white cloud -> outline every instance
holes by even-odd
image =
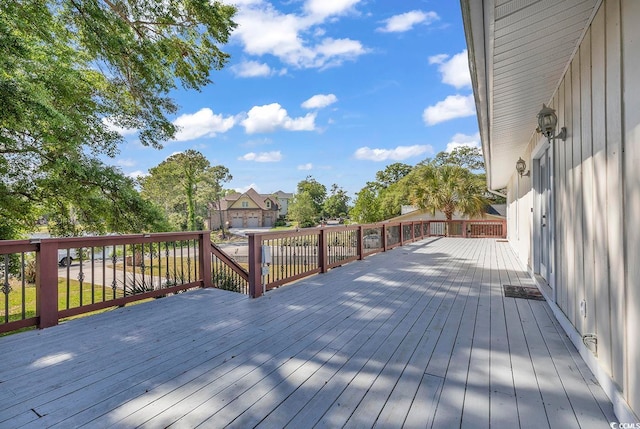
[[[429,64],[440,64],[447,60],[450,56],[447,54],[436,54],[438,55],[430,56],[429,59]]]
[[[137,170],[127,174],[128,177],[135,179],[142,177],[146,177],[149,176],[149,173],[141,170]]]
[[[315,123],[316,113],[310,113],[303,117],[295,118],[289,117],[287,111],[278,102],[266,105],[252,107],[241,124],[245,127],[245,130],[247,134],[273,132],[279,129],[283,129],[291,131],[311,131],[315,130]]]
[[[175,140],[180,141],[187,141],[203,137],[214,137],[219,133],[223,133],[234,127],[237,118],[230,116],[226,118],[219,114],[214,114],[212,110],[208,108],[204,108],[193,114],[185,114],[181,115],[173,122],[179,129],[175,136]]]
[[[273,71],[270,66],[265,63],[261,63],[256,61],[245,61],[235,65],[231,66],[230,68],[236,76],[243,77],[264,77],[272,75]]]
[[[399,161],[427,153],[434,153],[432,146],[428,145],[414,145],[412,146],[399,146],[394,149],[372,149],[368,147],[364,147],[357,149],[354,155],[356,159],[376,161],[385,161],[390,160]]]
[[[453,119],[471,116],[475,114],[475,107],[473,93],[467,96],[455,95],[448,96],[446,99],[426,108],[423,113],[423,120],[428,125],[433,125]]]
[[[467,49],[466,49],[450,58],[447,54],[441,54],[429,57],[429,64],[439,64],[438,70],[440,71],[442,78],[442,82],[453,86],[459,89],[465,87],[470,87],[471,85],[470,71],[469,70]]]
[[[396,15],[384,21],[385,25],[376,30],[380,32],[405,32],[411,30],[415,25],[420,24],[428,25],[440,19],[437,13],[432,11],[426,12],[416,10],[397,15]]]
[[[116,164],[123,167],[132,167],[136,165],[136,161],[131,159],[118,159],[117,161],[116,159]]]
[[[297,169],[300,170],[306,171],[314,169],[313,168],[313,164],[311,163],[305,163],[307,164],[299,165],[298,165]]]
[[[264,163],[265,162],[277,162],[281,160],[282,156],[280,151],[273,151],[269,152],[256,153],[251,152],[244,155],[237,160],[246,161],[251,161]]]
[[[451,140],[447,145],[446,152],[450,153],[457,148],[466,146],[480,148],[481,146],[480,141],[480,137],[479,133],[471,135],[467,135],[462,133],[456,133]]]
[[[320,109],[328,106],[338,101],[337,97],[333,94],[317,94],[302,103],[301,107],[308,109]]]
[[[253,188],[255,191],[260,192],[259,186],[254,183],[252,183],[248,185],[243,187],[238,188],[234,188],[234,190],[240,193],[244,193],[248,191],[249,189]]]
[[[315,0],[307,2],[303,14],[285,14],[275,9],[272,4],[264,1],[244,2],[240,7],[234,19],[239,25],[232,34],[233,38],[239,40],[243,46],[245,53],[256,56],[273,55],[285,63],[297,68],[324,68],[339,65],[348,60],[352,60],[368,52],[359,41],[348,39],[334,39],[324,36],[326,29],[317,27],[325,22],[352,9],[359,0]]]
[[[360,2],[360,0],[306,0],[305,9],[308,13],[310,15],[323,19],[330,16],[340,15],[352,10],[353,6]]]
[[[137,129],[120,127],[121,126],[116,125],[111,118],[102,117],[102,123],[106,126],[109,131],[114,131],[118,133],[123,136],[125,136],[135,134],[139,131]]]

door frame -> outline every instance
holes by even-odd
[[[532,153],[532,166],[533,204],[532,247],[533,245],[533,269],[534,273],[542,276],[553,290],[554,300],[556,291],[555,284],[555,275],[556,271],[555,262],[555,204],[554,181],[554,168],[553,147],[546,138],[542,137]],[[546,219],[544,220],[548,229],[548,239],[547,248],[548,260],[547,273],[542,273],[541,274],[543,240],[542,235],[542,201],[544,194],[542,187],[543,183],[541,175],[540,159],[546,156],[546,169],[548,172],[548,195]],[[541,275],[546,274],[546,277]]]

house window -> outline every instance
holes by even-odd
[[[248,208],[249,205],[247,201],[242,201],[241,205],[243,209],[244,208]]]
[[[266,207],[270,209],[271,207],[271,202],[272,201],[268,200],[266,202]]]

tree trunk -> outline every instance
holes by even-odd
[[[218,208],[220,220],[220,226],[222,233],[222,238],[225,239],[226,239],[225,230],[223,220],[223,215],[222,213],[220,196],[218,193],[218,198],[217,202],[218,204]]]

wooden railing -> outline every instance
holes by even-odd
[[[239,257],[232,257],[210,242],[210,231],[94,237],[58,238],[11,241],[0,241],[0,333],[32,326],[43,328],[55,325],[62,319],[111,307],[120,306],[136,301],[160,297],[198,287],[215,287],[258,297],[266,291],[311,275],[324,272],[344,264],[415,241],[434,236],[485,237],[506,237],[506,223],[499,221],[417,221],[302,229],[294,231],[249,234],[248,254],[243,261],[248,268],[239,263]]]
[[[506,237],[506,221],[463,221],[418,221],[304,229],[296,231],[256,233],[249,234],[249,253],[248,257],[249,277],[249,294],[253,297],[260,296],[269,290],[314,274],[323,273],[332,268],[363,258],[374,253],[387,251],[403,244],[435,236],[478,237]]]
[[[146,235],[135,235],[65,238],[12,241],[0,241],[0,279],[2,304],[0,302],[0,333],[31,326],[46,327],[56,325],[61,319],[142,300],[164,296],[192,288],[213,286],[212,252],[209,232],[183,232]]]

